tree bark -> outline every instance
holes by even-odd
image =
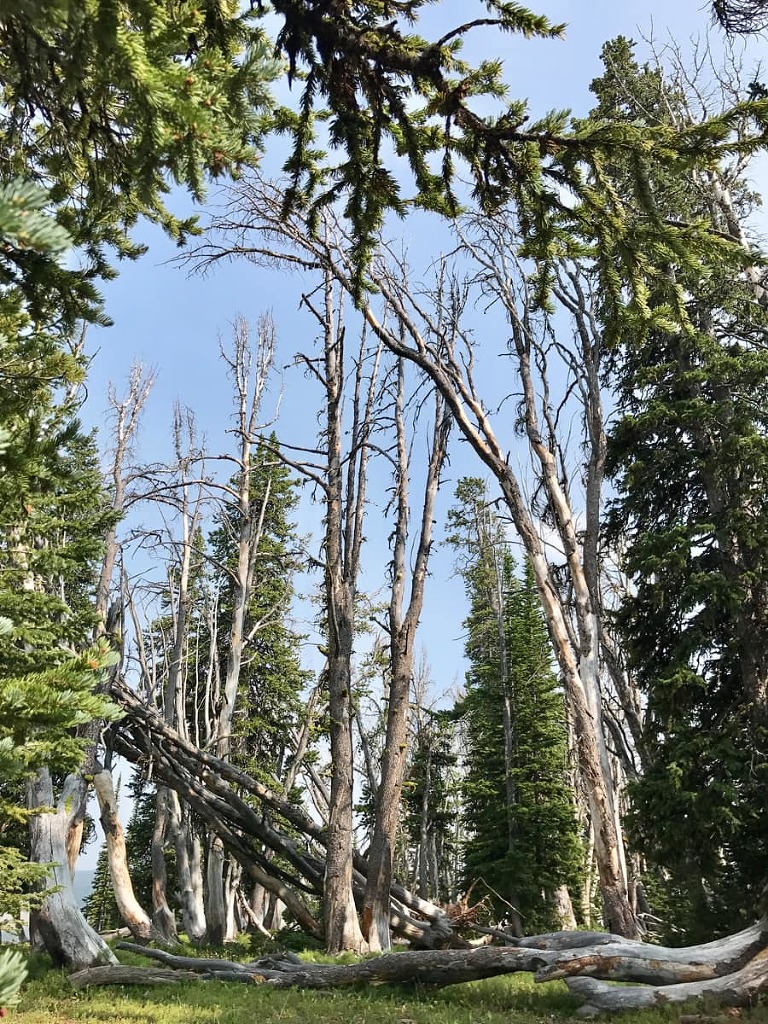
[[[450,423],[441,397],[436,393],[433,429],[422,506],[419,539],[414,561],[407,610],[403,611],[406,581],[409,510],[408,484],[410,468],[404,417],[405,387],[404,363],[399,360],[395,409],[397,448],[397,516],[392,564],[392,586],[389,613],[390,650],[390,680],[385,741],[381,764],[381,775],[377,791],[375,820],[368,861],[368,869],[362,916],[363,933],[371,950],[388,950],[390,946],[390,891],[393,857],[408,750],[408,726],[416,635],[422,611],[432,538],[435,500],[446,455]]]
[[[116,958],[104,941],[86,921],[79,908],[74,894],[72,874],[67,855],[67,840],[73,819],[82,812],[87,792],[87,785],[79,774],[66,777],[58,803],[54,799],[52,779],[47,769],[40,769],[28,785],[28,800],[30,808],[46,807],[52,810],[32,815],[30,819],[30,858],[33,863],[50,865],[48,884],[60,890],[48,896],[32,916],[33,925],[42,939],[46,949],[56,965],[78,970],[100,964],[115,964]]]
[[[169,811],[168,806],[171,795],[166,786],[158,785],[156,791],[155,823],[152,836],[151,847],[153,924],[165,942],[171,943],[177,941],[177,932],[175,918],[168,904],[167,897],[167,869],[165,857],[165,845],[169,830]]]
[[[189,939],[194,945],[204,941],[207,926],[205,915],[199,837],[192,832],[189,810],[182,805],[176,792],[170,793],[170,830],[176,854],[176,870],[179,900],[182,908],[182,925]]]

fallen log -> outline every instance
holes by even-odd
[[[699,962],[678,957],[665,957],[666,952],[682,954],[684,950],[667,951],[638,941],[587,947],[577,951],[520,947],[483,947],[466,950],[411,951],[383,956],[349,965],[308,964],[293,956],[274,956],[243,964],[228,961],[191,958],[127,943],[118,946],[177,968],[204,971],[225,970],[260,974],[265,981],[276,987],[322,988],[371,983],[417,984],[438,988],[522,971],[533,972],[538,982],[563,979],[569,982],[596,979],[639,983],[669,990],[685,985],[737,977],[736,966],[743,967],[742,953],[734,960],[734,949],[743,950],[743,944],[731,944],[731,960],[710,960],[696,947]],[[607,991],[627,991],[609,987]]]
[[[185,981],[198,981],[203,980],[198,972],[148,967],[135,967],[117,964],[88,968],[69,974],[67,980],[71,987],[76,990],[93,986],[137,984],[147,985],[164,984],[178,984]]]
[[[127,950],[189,973],[198,972],[197,977],[210,978],[217,974],[235,976],[234,980],[260,980],[276,988],[297,987],[311,989],[355,986],[361,984],[403,984],[417,982],[421,985],[437,988],[511,973],[535,971],[548,960],[563,954],[510,947],[486,947],[468,950],[409,951],[386,955],[352,964],[311,964],[286,955],[266,957],[246,963],[181,956],[131,943],[119,943],[117,948]],[[90,979],[78,977],[78,984],[113,984],[108,974],[94,971]],[[160,983],[166,972],[158,971]]]
[[[722,1006],[737,1007],[751,1005],[759,993],[768,990],[768,950],[762,950],[740,970],[711,980],[660,986],[638,986],[616,987],[589,977],[578,977],[565,979],[569,990],[587,1001],[576,1012],[581,1017],[592,1017],[604,1012],[654,1007],[668,1003],[681,1003],[704,997]]]
[[[576,1013],[587,1017],[609,1012],[650,1007],[705,997],[725,1007],[749,1005],[759,993],[768,990],[768,951],[765,947],[766,919],[758,924],[721,940],[687,948],[670,949],[637,942],[583,933],[556,933],[520,941],[520,945],[453,950],[405,951],[351,964],[314,964],[302,962],[295,954],[280,954],[245,963],[180,956],[166,951],[121,942],[118,946],[173,967],[174,971],[133,968],[94,968],[71,977],[74,986],[126,983],[163,983],[180,977],[265,984],[278,988],[297,987],[316,990],[367,984],[415,984],[437,988],[524,971],[533,973],[537,981],[564,979],[570,991],[586,1002]],[[609,982],[631,981],[644,983],[620,987]]]

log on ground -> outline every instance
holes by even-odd
[[[662,986],[638,986],[616,987],[590,977],[578,977],[566,979],[566,984],[573,993],[585,999],[585,1003],[577,1012],[582,1017],[595,1016],[604,1012],[655,1007],[665,1003],[681,1003],[704,997],[722,1006],[735,1007],[751,1005],[759,993],[768,990],[768,950],[763,949],[740,970],[711,980]]]

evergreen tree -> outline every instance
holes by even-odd
[[[414,878],[418,885],[417,892],[424,898],[440,904],[456,900],[458,880],[454,869],[458,853],[457,849],[456,822],[459,802],[458,783],[456,777],[457,755],[455,749],[456,729],[453,717],[449,711],[429,711],[421,707],[417,712],[409,771],[403,788],[404,828],[409,844],[411,858],[415,850]]]
[[[91,890],[83,904],[83,913],[86,919],[95,930],[101,932],[119,928],[122,924],[115,899],[113,886],[109,867],[108,854],[106,843],[102,843],[99,852]]]
[[[260,136],[258,115],[266,100],[266,82],[278,72],[252,11],[240,14],[234,4],[208,0],[192,5],[159,0],[121,0],[106,4],[93,0],[73,4],[65,0],[39,0],[3,5],[0,20],[3,43],[0,72],[4,100],[0,117],[0,185],[22,190],[32,182],[44,183],[50,210],[84,256],[83,270],[67,269],[38,247],[30,247],[27,231],[8,232],[0,260],[0,280],[5,288],[20,292],[37,322],[55,322],[70,330],[77,318],[96,316],[95,280],[112,274],[107,263],[109,249],[124,257],[140,251],[126,235],[139,217],[150,217],[178,236],[193,226],[174,217],[163,202],[171,181],[185,184],[198,199],[202,194],[205,174],[218,175],[250,160]]]
[[[95,620],[93,604],[95,577],[107,529],[113,521],[98,462],[94,435],[84,435],[66,407],[48,405],[17,421],[16,441],[24,440],[24,460],[11,472],[0,476],[0,613],[15,623],[13,632],[0,639],[0,665],[3,671],[12,674],[58,663],[63,650],[78,651],[86,645]]]
[[[763,812],[768,763],[763,753],[768,736],[768,582],[764,554],[768,540],[768,362],[764,342],[767,323],[758,277],[726,261],[694,277],[669,254],[668,277],[684,289],[687,330],[653,330],[642,345],[624,343],[613,358],[620,415],[610,438],[610,460],[618,494],[611,515],[610,538],[623,549],[632,587],[617,616],[629,666],[647,699],[646,728],[650,762],[645,774],[633,788],[634,834],[652,864],[662,869],[676,924],[695,939],[737,927],[754,917],[768,853],[768,829]],[[663,167],[649,159],[643,173],[661,218],[698,218],[737,238],[754,202],[741,166],[714,165],[706,177],[695,173],[671,180]],[[691,121],[685,94],[656,68],[638,65],[629,41],[619,38],[604,47],[605,74],[592,85],[599,102],[594,116],[637,122]],[[661,281],[648,298],[661,307],[669,301],[669,291]],[[617,180],[634,172],[626,165],[616,167]]]
[[[289,471],[275,455],[277,444],[275,436],[260,439],[253,456],[250,504],[260,531],[244,633],[247,640],[240,672],[240,695],[236,710],[235,756],[248,771],[272,785],[279,783],[291,754],[286,740],[296,722],[301,703],[300,695],[306,680],[298,654],[300,638],[289,623],[294,592],[294,577],[301,564],[299,541],[291,517],[299,498]],[[238,559],[233,545],[240,526],[237,511],[227,508],[209,539],[218,602],[217,627],[219,665],[226,665],[232,602],[232,578],[226,567]]]
[[[554,909],[554,893],[560,886],[578,886],[583,858],[573,799],[566,782],[567,750],[564,703],[553,668],[552,652],[531,570],[527,566],[521,578],[516,575],[516,566],[501,524],[490,506],[483,481],[471,478],[460,481],[456,494],[458,504],[450,511],[451,543],[462,555],[461,570],[470,604],[465,652],[470,662],[465,695],[455,711],[464,719],[466,733],[466,762],[463,789],[467,837],[464,857],[465,883],[478,882],[475,892],[487,891],[498,917],[511,916],[513,926],[530,932],[559,926]]]
[[[471,15],[434,41],[416,34],[420,16],[434,0],[273,0],[272,8],[282,21],[275,47],[289,62],[289,82],[300,77],[302,88],[298,111],[279,111],[276,125],[293,139],[293,148],[285,167],[290,176],[285,207],[310,206],[313,223],[326,205],[343,200],[345,217],[351,225],[358,290],[365,284],[365,268],[388,210],[403,215],[411,206],[455,215],[463,198],[456,195],[456,180],[465,170],[475,200],[487,215],[506,203],[515,207],[524,233],[526,253],[541,260],[541,297],[546,294],[552,262],[565,254],[576,258],[589,248],[597,263],[603,297],[622,327],[643,330],[659,313],[645,301],[647,288],[669,251],[692,269],[701,262],[703,254],[727,249],[729,244],[695,222],[671,223],[657,217],[640,177],[634,180],[630,202],[616,193],[607,167],[615,154],[628,154],[639,164],[651,150],[664,161],[671,175],[683,173],[693,162],[705,170],[714,147],[731,148],[730,125],[747,117],[755,126],[748,145],[761,149],[768,105],[759,99],[691,131],[668,123],[652,125],[595,121],[573,123],[568,110],[552,110],[534,122],[524,100],[510,98],[502,61],[491,57],[474,66],[461,58],[461,46],[476,28],[493,26],[500,41],[506,35],[555,40],[565,29],[517,3],[483,0],[474,19]],[[404,194],[402,174],[394,175],[386,159],[391,147],[406,160],[413,179],[412,195]],[[330,133],[330,153],[321,149],[315,132],[318,122]],[[739,0],[715,0],[716,9],[738,5]],[[478,114],[480,100],[490,101],[491,113]]]

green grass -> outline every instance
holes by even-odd
[[[514,1024],[558,1024],[571,1019],[578,1004],[559,981],[538,986],[527,973],[457,986],[438,991],[371,986],[353,990],[306,991],[296,990],[274,990],[266,986],[205,982],[174,985],[95,988],[74,994],[62,972],[52,969],[43,957],[33,959],[30,979],[23,990],[21,1003],[7,1019],[25,1024],[78,1024],[82,1021],[110,1024]],[[625,1024],[677,1024],[682,1010],[669,1007],[658,1010],[632,1013],[615,1018]],[[768,1024],[768,1005],[741,1013],[743,1024]],[[714,1008],[710,1019],[703,1018],[701,1024],[726,1024]],[[127,963],[148,963],[137,956],[121,953],[120,959]],[[231,948],[221,955],[237,958]]]

